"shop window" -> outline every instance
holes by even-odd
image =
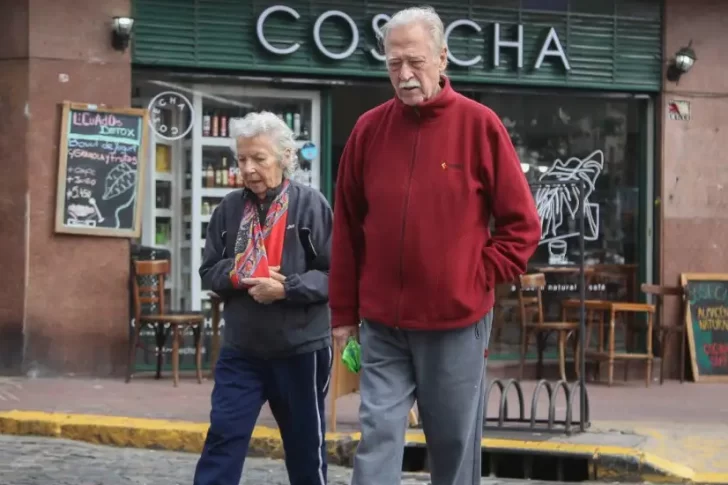
[[[565,95],[487,93],[480,96],[480,101],[498,114],[508,131],[534,195],[542,220],[542,240],[529,264],[528,272],[544,272],[546,276],[543,305],[546,319],[556,321],[561,319],[561,300],[579,296],[579,199],[583,195],[587,217],[585,221],[585,258],[588,274],[586,281],[587,298],[594,299],[633,301],[637,298],[637,275],[642,249],[640,201],[645,196],[641,191],[644,161],[642,157],[645,140],[640,130],[640,103],[634,100]],[[496,326],[499,330],[494,335],[494,356],[508,359],[517,357],[520,337],[520,320],[514,282],[499,289]],[[540,182],[569,182],[584,180],[582,195],[576,185],[536,186]],[[549,350],[553,349],[556,342],[549,342]]]
[[[638,262],[639,220],[640,152],[636,105],[634,101],[567,96],[518,95],[499,94],[481,96],[480,100],[498,113],[509,132],[529,183],[575,180],[584,180],[587,211],[585,238],[587,264],[630,264]],[[544,237],[562,241],[558,244],[542,243],[532,261],[544,264],[569,264],[578,261],[578,238],[577,219],[569,216],[575,211],[579,196],[573,191],[550,198],[555,206],[541,209],[545,219],[543,227]]]

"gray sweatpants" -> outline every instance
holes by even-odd
[[[408,414],[416,398],[428,449],[432,485],[480,485],[481,465],[481,446],[485,384],[485,358],[492,322],[492,312],[475,324],[463,329],[444,331],[413,331],[399,330],[366,320],[361,327],[360,417],[362,434],[354,462],[352,485],[399,485],[400,481]]]

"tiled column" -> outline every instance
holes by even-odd
[[[679,84],[665,80],[660,111],[662,130],[661,162],[662,174],[661,207],[662,215],[661,254],[662,284],[676,285],[682,272],[728,272],[728,163],[725,158],[728,152],[728,58],[723,44],[728,35],[728,3],[717,0],[666,0],[664,57],[672,58],[677,50],[692,41],[698,60],[690,71],[681,78]],[[667,111],[667,103],[675,99],[690,102],[692,118],[688,121],[670,120]],[[671,374],[676,375],[679,359],[676,347],[673,354]],[[666,308],[666,316],[671,319],[677,316],[677,303]]]
[[[124,239],[60,235],[54,233],[54,224],[61,104],[65,100],[123,107],[130,104],[130,54],[114,51],[111,46],[111,18],[116,15],[129,15],[129,0],[34,0],[2,0],[0,26],[0,61],[3,74],[0,78],[0,163],[3,175],[0,179],[0,267],[4,276],[0,281],[0,366],[17,370],[31,365],[45,372],[102,375],[121,374],[125,360],[128,330],[128,287],[129,243]]]

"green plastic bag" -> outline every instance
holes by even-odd
[[[342,353],[342,361],[348,370],[354,373],[358,373],[361,368],[361,349],[360,345],[356,339],[352,337],[348,340],[347,344]]]

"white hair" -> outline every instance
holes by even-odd
[[[290,127],[274,113],[266,111],[248,113],[242,118],[233,118],[230,122],[229,130],[232,141],[232,150],[237,159],[237,138],[252,138],[258,136],[267,136],[272,143],[285,178],[290,178],[298,168],[297,146],[294,134]],[[287,158],[283,156],[286,150],[292,155]]]
[[[386,40],[390,31],[395,28],[403,26],[407,26],[418,23],[424,27],[430,35],[433,46],[434,53],[439,54],[443,48],[447,48],[445,37],[444,25],[440,17],[436,12],[434,8],[427,6],[421,7],[413,7],[401,10],[392,16],[390,20],[382,27],[382,43],[386,50]]]

